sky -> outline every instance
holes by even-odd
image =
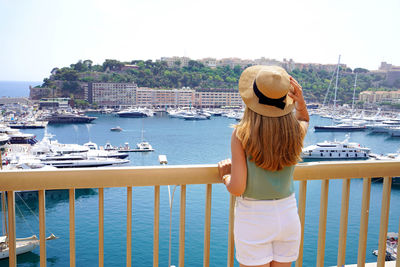
[[[342,0],[258,0],[204,0],[200,1],[178,0],[112,0],[0,0],[0,80],[11,81],[41,81],[50,75],[50,71],[55,67],[64,67],[81,60],[90,59],[96,64],[102,64],[105,59],[116,59],[122,61],[130,61],[135,59],[152,60],[173,56],[187,56],[192,59],[238,57],[244,59],[254,59],[262,57],[280,60],[292,58],[295,62],[306,63],[336,64],[340,54],[341,62],[352,68],[360,67],[372,70],[378,69],[382,60],[400,67],[400,0],[354,0],[350,1]]]

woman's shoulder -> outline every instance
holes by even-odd
[[[309,125],[309,122],[308,121],[304,121],[300,120],[299,122],[301,127],[302,127],[303,131],[305,132],[303,133],[307,133]]]

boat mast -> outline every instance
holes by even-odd
[[[339,55],[338,63],[337,67],[336,78],[335,89],[334,98],[334,102],[333,100],[334,105],[332,114],[334,115],[335,114],[337,98],[337,94],[338,78],[339,74],[340,62],[340,58],[341,56]]]
[[[326,102],[327,98],[328,97],[332,82],[336,72],[336,68],[332,74],[332,77],[331,77],[329,85],[325,96],[324,99],[322,106],[323,107],[325,107]],[[328,102],[329,104],[329,99]]]
[[[354,85],[352,104],[352,113],[354,109],[355,96],[355,94],[357,79],[357,73],[356,73]]]

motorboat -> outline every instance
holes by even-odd
[[[346,160],[365,159],[369,159],[370,149],[359,144],[354,142],[348,142],[349,136],[343,141],[326,141],[312,145],[303,148],[301,156],[303,160]]]
[[[388,234],[387,232],[386,246],[386,250],[385,261],[396,261],[396,260],[398,256],[398,233],[390,232]],[[372,253],[376,256],[378,256],[378,250],[374,250]]]
[[[119,132],[123,131],[123,129],[121,127],[117,126],[118,127],[114,127],[110,129],[110,131]]]

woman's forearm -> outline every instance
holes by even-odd
[[[295,115],[298,120],[303,121],[309,122],[310,118],[309,119],[309,115],[305,101],[301,101],[303,102],[296,102],[295,105],[296,114]]]

